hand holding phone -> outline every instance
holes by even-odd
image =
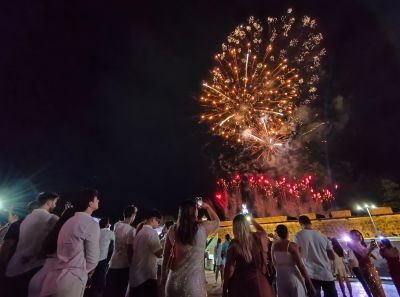
[[[201,208],[203,204],[203,202],[202,197],[196,197],[195,200],[198,207]]]

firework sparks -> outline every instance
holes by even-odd
[[[237,27],[227,38],[227,43],[222,44],[222,51],[215,56],[215,65],[211,71],[211,78],[204,82],[200,101],[205,110],[200,119],[209,123],[213,134],[223,137],[229,144],[248,142],[247,145],[255,145],[251,152],[258,151],[263,145],[267,155],[273,153],[294,134],[299,124],[299,120],[295,115],[295,111],[300,105],[305,104],[316,98],[316,85],[319,79],[318,75],[320,67],[321,59],[325,52],[321,45],[322,35],[316,31],[316,21],[306,16],[298,20],[293,16],[290,8],[285,16],[280,18],[267,18],[265,24],[253,17],[249,18],[245,24]]]

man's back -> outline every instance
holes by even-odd
[[[334,279],[331,269],[331,264],[327,252],[328,249],[332,249],[331,244],[327,237],[322,234],[318,231],[310,229],[305,229],[295,234],[294,241],[298,244],[300,248],[300,252],[304,262],[306,268],[311,279],[326,281],[333,281]]]
[[[128,259],[127,244],[132,243],[135,235],[135,228],[134,228],[128,224],[121,222],[117,222],[114,226],[114,230],[115,240],[114,245],[115,245],[113,254],[111,260],[110,268],[113,269],[128,268],[130,263]]]
[[[142,229],[138,233],[134,239],[133,246],[133,257],[131,266],[130,277],[130,287],[136,287],[140,285],[144,282],[149,279],[157,279],[157,256],[154,254],[161,249],[162,249],[157,233],[152,227],[148,225],[144,225]]]
[[[44,240],[59,218],[55,215],[51,214],[45,209],[36,209],[21,222],[18,243],[14,254],[9,263],[6,275],[10,277],[22,274],[43,265],[44,261],[39,256],[42,246]]]

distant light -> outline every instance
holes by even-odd
[[[363,208],[359,205],[357,205],[356,208],[358,210],[362,210]]]
[[[371,208],[375,208],[377,207],[373,204],[372,203]]]
[[[378,238],[379,240],[383,240],[385,237],[381,235],[379,235]]]
[[[252,220],[251,219],[250,215],[246,215],[247,222],[248,221]]]
[[[242,214],[246,214],[245,215],[249,213],[248,208],[247,210],[247,205],[246,204],[242,204]]]
[[[364,207],[367,208],[370,206],[368,204],[364,204]]]
[[[351,238],[347,235],[345,235],[342,237],[343,241],[348,242],[352,241],[351,240]]]

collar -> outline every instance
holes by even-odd
[[[76,212],[75,215],[82,215],[86,216],[90,218],[92,218],[92,216],[85,212]]]

